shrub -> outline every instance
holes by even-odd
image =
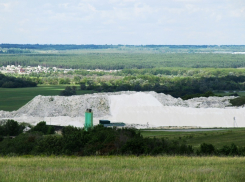
[[[79,128],[71,126],[67,126],[62,129],[63,141],[64,142],[63,149],[64,153],[69,155],[70,154],[77,153],[81,152],[81,149],[84,145],[84,137],[82,135],[83,130]]]
[[[230,102],[232,105],[233,106],[240,106],[245,105],[245,98],[243,95],[242,97],[234,98],[236,99],[231,99]]]
[[[0,141],[0,154],[6,155],[12,153],[19,154],[17,155],[31,154],[33,150],[36,145],[36,143],[41,137],[42,135],[43,134],[35,132],[37,133],[26,133],[21,134],[15,138],[13,139],[9,138],[5,138],[1,143]]]
[[[64,89],[66,90],[61,91],[59,95],[62,96],[67,96],[76,95],[76,87],[74,86],[72,87],[68,86]]]
[[[53,126],[47,126],[45,121],[40,121],[42,122],[39,122],[36,126],[31,129],[31,132],[35,132],[33,131],[38,132],[42,132],[44,134],[54,134],[55,132],[55,131]]]
[[[33,153],[37,154],[54,155],[52,154],[57,155],[63,154],[63,150],[65,142],[64,142],[62,137],[58,136],[53,136],[49,135],[49,136],[42,137],[37,143],[37,144],[33,152]]]
[[[1,135],[6,136],[16,136],[22,133],[24,128],[26,127],[17,123],[19,122],[12,120],[7,120],[6,122],[1,125],[0,126],[0,131]]]
[[[201,154],[208,155],[215,154],[215,149],[213,145],[211,144],[202,143],[200,147],[200,151],[197,151]]]
[[[205,97],[216,96],[212,91],[208,91],[203,94],[199,93],[198,93],[187,95],[186,95],[182,97],[180,97],[184,100],[186,100],[198,97]]]
[[[141,137],[136,137],[134,138],[133,138],[126,142],[126,143],[122,148],[121,150],[123,154],[132,154],[137,155],[144,154],[145,152],[146,145],[145,144],[147,143],[145,143],[143,138]]]
[[[232,156],[240,154],[239,153],[239,152],[238,148],[233,142],[230,146],[226,145],[221,148],[218,152],[220,153],[218,154],[225,155],[234,155]]]
[[[4,138],[1,134],[0,137],[0,142],[3,141]]]

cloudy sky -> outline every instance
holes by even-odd
[[[0,43],[61,44],[166,44],[214,44],[216,45],[229,44],[245,45],[245,0],[0,0]]]

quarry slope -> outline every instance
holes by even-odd
[[[185,101],[179,98],[173,98],[172,96],[154,92],[127,92],[105,93],[88,94],[84,95],[67,97],[59,96],[37,96],[23,107],[16,111],[10,112],[0,111],[0,119],[6,119],[10,118],[21,122],[25,122],[33,124],[43,121],[55,125],[72,125],[80,127],[83,127],[84,121],[84,113],[87,108],[92,108],[94,115],[94,124],[98,124],[99,119],[108,119],[114,122],[121,122],[141,128],[149,127],[172,126],[177,126],[181,127],[185,126],[200,127],[224,127],[245,126],[244,121],[245,121],[244,112],[244,108],[229,108],[229,100],[236,97],[222,97],[196,98]]]

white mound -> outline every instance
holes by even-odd
[[[114,122],[123,122],[129,125],[135,126],[139,128],[149,127],[172,126],[183,127],[181,126],[198,127],[245,127],[245,108],[227,108],[230,104],[228,100],[235,97],[220,97],[196,98],[185,101],[179,98],[177,99],[169,95],[162,94],[158,94],[154,92],[118,92],[116,93],[110,93],[90,94],[79,96],[64,97],[60,96],[38,96],[17,111],[10,112],[0,111],[0,119],[6,119],[10,118],[21,122],[25,122],[35,124],[41,121],[45,121],[49,124],[56,125],[71,125],[79,127],[82,127],[84,123],[84,113],[87,108],[91,108],[94,113],[94,124],[98,124],[99,119],[108,119]]]

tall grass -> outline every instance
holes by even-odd
[[[109,181],[220,181],[224,182],[239,181],[245,181],[245,158],[240,158],[236,157],[232,158],[204,157],[183,157],[177,156],[169,157],[165,156],[153,157],[118,157],[114,156],[114,157],[44,157],[30,157],[32,158],[16,157],[0,158],[0,181],[4,182],[29,181]]]

